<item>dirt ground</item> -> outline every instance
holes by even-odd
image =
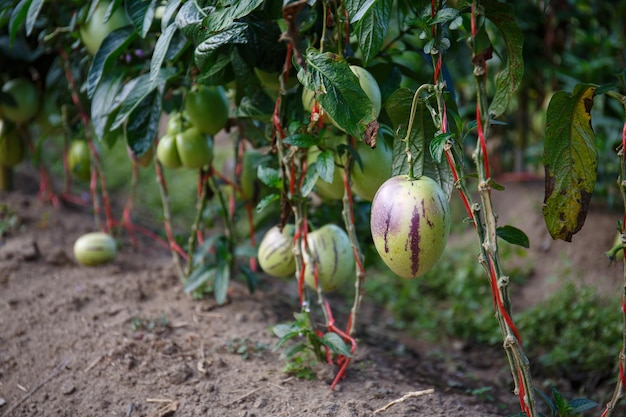
[[[93,216],[72,208],[53,208],[38,201],[35,195],[24,191],[0,194],[0,201],[19,213],[19,227],[0,239],[0,416],[239,416],[243,417],[332,416],[344,417],[377,416],[453,416],[476,417],[505,416],[518,412],[503,351],[481,350],[466,346],[431,346],[385,328],[384,313],[369,305],[366,298],[358,334],[359,346],[345,378],[333,392],[329,388],[336,369],[328,365],[318,365],[318,380],[307,381],[288,376],[281,371],[284,362],[272,348],[276,341],[269,327],[291,319],[296,308],[295,287],[268,279],[252,296],[240,283],[231,286],[229,304],[219,307],[211,300],[193,300],[184,293],[175,275],[168,252],[159,246],[145,241],[138,251],[127,245],[122,248],[114,264],[92,268],[80,266],[73,260],[72,245],[78,236],[93,229]],[[516,304],[524,307],[540,300],[559,282],[555,259],[569,259],[570,267],[580,273],[581,280],[594,279],[609,294],[620,290],[620,274],[607,267],[601,253],[610,246],[617,215],[601,210],[591,216],[577,240],[585,244],[571,245],[550,240],[540,217],[541,183],[512,184],[497,205],[503,223],[510,223],[525,230],[531,238],[530,260],[535,263],[535,272],[528,285],[517,290]],[[483,387],[499,388],[480,394]]]

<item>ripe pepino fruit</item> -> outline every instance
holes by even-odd
[[[275,277],[284,278],[293,276],[296,271],[296,267],[295,258],[293,254],[293,238],[295,229],[293,225],[285,225],[282,233],[277,225],[269,229],[264,236],[259,246],[258,253],[258,258],[260,266],[266,273]]]
[[[76,259],[80,264],[88,266],[94,266],[106,263],[111,261],[115,258],[117,251],[117,246],[115,240],[108,234],[100,232],[92,232],[81,236],[76,241],[73,248],[74,254]]]
[[[434,180],[424,176],[413,180],[406,175],[399,175],[389,179],[379,188],[372,203],[370,226],[373,240],[377,251],[387,266],[398,275],[405,278],[416,278],[428,272],[439,260],[445,248],[450,228],[450,211],[446,194]]]
[[[309,251],[303,250],[303,260],[306,268],[305,273],[305,283],[310,287],[315,289],[314,263],[316,265],[318,274],[318,282],[324,292],[332,291],[350,279],[355,273],[355,263],[352,251],[352,246],[349,238],[346,232],[338,226],[333,224],[328,224],[308,234],[307,239],[308,247]]]

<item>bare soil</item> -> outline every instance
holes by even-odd
[[[345,379],[333,390],[328,389],[337,369],[327,364],[316,365],[317,380],[301,380],[282,373],[283,361],[271,348],[277,341],[270,328],[275,324],[290,320],[297,308],[295,287],[269,279],[252,295],[242,283],[232,283],[228,304],[219,307],[211,299],[195,300],[184,293],[173,269],[169,253],[156,243],[143,240],[138,251],[125,242],[114,264],[91,268],[78,265],[73,259],[72,246],[78,236],[93,229],[93,217],[86,211],[67,207],[55,208],[40,202],[32,192],[18,191],[0,194],[0,204],[6,204],[19,214],[19,226],[0,240],[0,416],[238,416],[255,417],[294,416],[453,416],[475,417],[506,416],[519,411],[503,351],[463,345],[433,346],[386,328],[385,313],[366,301],[358,333],[359,345]],[[621,275],[608,268],[602,252],[610,247],[618,215],[601,209],[591,214],[582,234],[574,238],[585,244],[570,245],[553,242],[546,233],[540,215],[542,183],[510,184],[497,206],[502,221],[524,229],[532,239],[529,260],[535,264],[535,274],[523,288],[517,288],[516,307],[525,307],[542,299],[559,284],[557,264],[567,259],[569,267],[580,272],[581,280],[591,279],[609,294],[619,292]],[[483,387],[498,387],[482,392]]]

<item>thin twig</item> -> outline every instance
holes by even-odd
[[[58,375],[68,366],[71,361],[71,355],[62,361],[48,376],[41,381],[25,395],[18,401],[6,410],[2,415],[2,417],[9,416],[15,409],[26,401],[47,383]]]
[[[398,399],[392,401],[386,405],[374,411],[374,415],[375,414],[385,411],[395,405],[403,402],[411,398],[427,395],[433,394],[435,390],[431,388],[426,390],[417,391],[413,391],[406,394],[402,397]]]
[[[263,389],[266,386],[262,386],[246,393],[232,401],[225,405],[227,407],[231,406],[248,397]]]

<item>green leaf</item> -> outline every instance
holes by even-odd
[[[143,39],[145,38],[150,29],[154,17],[154,13],[157,5],[157,0],[150,0],[150,2],[143,0],[125,0],[125,6],[126,12],[130,18],[133,25]]]
[[[506,66],[496,76],[496,90],[492,101],[489,108],[490,117],[496,118],[503,114],[507,107],[510,99],[514,96],[522,80],[524,71],[523,54],[523,35],[519,27],[516,22],[513,8],[508,4],[502,3],[496,0],[488,0],[483,3],[485,10],[485,15],[497,27],[506,46],[507,56]]]
[[[213,285],[214,298],[219,305],[224,304],[227,300],[227,293],[230,277],[230,266],[227,260],[222,258],[217,268]]]
[[[210,35],[200,43],[198,45],[195,50],[194,59],[197,66],[202,69],[205,67],[205,64],[214,58],[214,54],[218,52],[219,48],[223,46],[231,48],[230,47],[235,44],[243,44],[247,43],[247,23],[239,22],[235,22],[229,27],[221,32]]]
[[[122,99],[119,110],[110,128],[115,129],[122,125],[133,111],[142,103],[144,99],[156,89],[164,85],[166,81],[176,75],[177,71],[175,68],[162,68],[159,72],[158,76],[154,82],[150,82],[150,74],[144,74],[138,77],[126,84],[121,94]]]
[[[31,35],[35,25],[37,19],[40,13],[43,6],[45,0],[33,0],[28,10],[28,13],[26,17],[26,33],[29,37]]]
[[[227,2],[225,7],[219,7],[209,14],[205,22],[207,29],[211,32],[217,32],[221,31],[235,22],[236,20],[246,16],[263,3],[263,0],[239,0],[232,2]]]
[[[275,168],[269,167],[262,165],[258,165],[257,170],[257,176],[259,180],[270,187],[275,188],[282,188],[282,179],[279,171]]]
[[[258,286],[258,275],[254,272],[247,266],[243,265],[239,267],[241,272],[244,276],[248,285],[249,293],[253,294]]]
[[[305,56],[307,66],[298,72],[298,79],[306,88],[315,92],[317,100],[326,112],[349,134],[361,140],[365,137],[366,130],[370,124],[377,125],[375,109],[373,104],[360,86],[358,79],[350,69],[347,61],[338,55],[330,53],[322,53],[310,47]]]
[[[453,21],[460,15],[459,10],[451,7],[446,7],[438,10],[433,19],[428,21],[430,25],[443,24]]]
[[[88,87],[87,92],[89,98],[92,98],[95,91],[105,72],[111,70],[119,56],[134,39],[136,35],[131,26],[127,26],[116,30],[112,32],[104,39],[93,60],[89,69],[87,83]]]
[[[110,126],[112,121],[111,117],[116,109],[116,101],[123,84],[123,74],[110,73],[104,76],[95,91],[91,103],[91,119],[94,131],[99,140],[102,140],[110,129]]]
[[[263,211],[266,207],[270,205],[272,202],[281,200],[280,199],[280,195],[275,193],[272,193],[262,198],[259,202],[256,207],[256,211],[259,212]]]
[[[163,15],[161,19],[161,31],[164,32],[173,20],[171,19],[176,17],[176,13],[180,5],[181,0],[168,0],[166,4],[165,9]]]
[[[321,342],[333,352],[341,355],[347,357],[351,357],[351,353],[348,347],[342,338],[336,333],[332,332],[325,333],[321,341]]]
[[[316,164],[317,172],[320,178],[328,183],[332,183],[334,178],[335,163],[334,158],[334,154],[331,150],[327,149],[317,154]]]
[[[588,207],[597,178],[598,156],[595,147],[595,137],[591,124],[591,111],[595,87],[588,84],[578,84],[571,95],[561,91],[554,94],[547,109],[547,119],[543,161],[545,168],[545,195],[543,213],[548,230],[553,238],[571,241],[573,235],[582,228],[588,211]]]
[[[442,162],[444,148],[449,138],[453,140],[454,136],[452,133],[441,133],[436,135],[432,141],[431,141],[429,146],[430,154],[434,161],[438,164]]]
[[[585,411],[589,410],[598,406],[598,403],[588,399],[584,398],[577,398],[569,401],[569,405],[572,409],[572,413],[575,414],[581,413]]]
[[[159,37],[156,42],[152,56],[150,67],[150,81],[154,82],[164,61],[168,51],[171,41],[177,30],[177,27],[174,23],[166,28],[164,32]]]
[[[203,24],[203,20],[206,15],[206,12],[198,8],[196,1],[186,1],[181,7],[176,16],[175,20],[176,24],[181,30],[187,38],[197,45],[197,44],[207,37],[208,33]]]
[[[353,24],[358,21],[362,19],[375,4],[378,0],[345,0],[344,4],[350,18],[350,23]]]
[[[525,248],[529,248],[529,239],[527,235],[521,230],[515,227],[509,225],[505,225],[507,226],[498,227],[496,231],[497,236],[510,243],[521,246]]]
[[[161,93],[157,89],[150,93],[129,116],[125,131],[127,144],[136,156],[140,156],[149,150],[155,139],[158,131],[159,123],[161,112]]]
[[[205,284],[213,280],[215,276],[216,272],[215,266],[208,267],[198,268],[192,272],[185,282],[183,288],[186,293],[191,293],[195,291]]]
[[[12,12],[9,23],[10,45],[14,41],[18,31],[26,19],[32,0],[21,0],[15,7]]]
[[[357,16],[359,20],[351,19],[353,25],[356,21],[355,31],[363,57],[363,63],[365,67],[376,55],[382,47],[388,31],[391,12],[393,4],[393,0],[378,0],[374,1],[364,0],[350,0],[346,2],[346,8],[349,16]],[[368,3],[368,7],[364,7],[361,3]]]
[[[310,134],[296,133],[298,134],[291,135],[287,137],[283,140],[284,143],[292,146],[296,146],[302,148],[308,148],[312,146],[317,145],[319,141],[318,138]]]
[[[313,164],[308,167],[300,192],[303,197],[305,197],[312,191],[315,186],[316,182],[319,177],[317,170],[317,164]]]
[[[424,103],[418,103],[409,140],[410,144],[410,150],[413,160],[414,176],[426,175],[439,183],[448,196],[452,193],[453,186],[453,179],[447,161],[436,162],[431,155],[430,144],[437,132],[428,109]],[[408,159],[406,153],[406,143],[401,140],[406,136],[414,92],[405,88],[400,88],[393,93],[386,102],[386,111],[390,116],[394,129],[398,135],[394,143],[392,165],[392,175],[408,174],[409,168]]]

